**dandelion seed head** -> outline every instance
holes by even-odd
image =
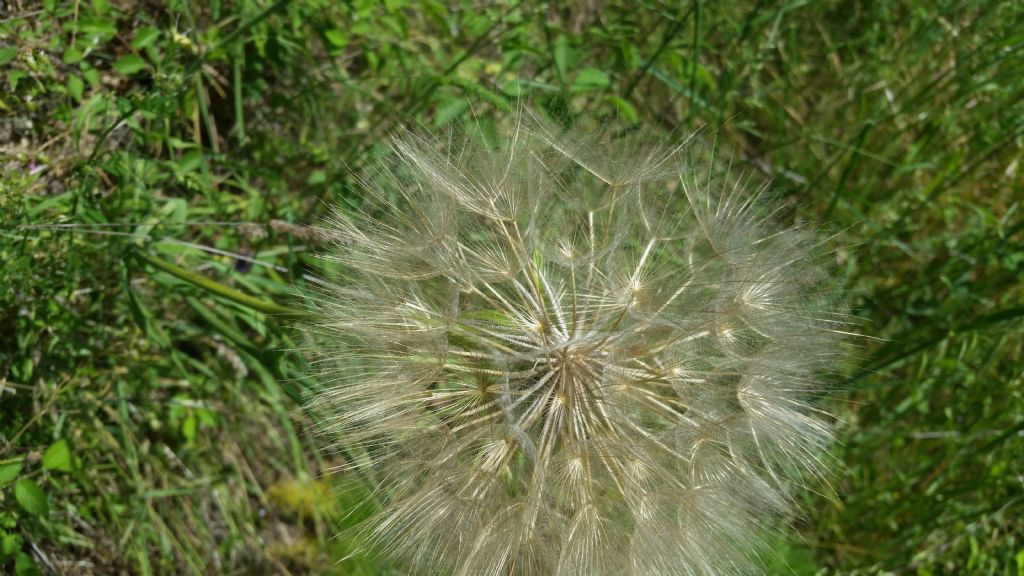
[[[793,511],[791,495],[805,477],[827,471],[830,429],[814,401],[824,390],[820,377],[838,362],[839,317],[825,291],[828,275],[814,256],[818,243],[808,231],[780,225],[763,190],[707,166],[690,145],[655,147],[606,133],[592,138],[566,134],[524,113],[496,144],[466,132],[440,141],[409,132],[395,136],[393,154],[362,179],[364,206],[338,210],[331,227],[335,242],[329,256],[342,265],[342,279],[312,300],[320,319],[314,326],[324,387],[316,401],[329,415],[323,427],[374,483],[382,505],[362,529],[379,549],[406,559],[424,572],[446,571],[456,575],[638,574],[738,574],[755,572],[766,528]]]

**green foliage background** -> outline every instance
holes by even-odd
[[[834,478],[839,497],[806,496],[806,514],[765,570],[780,574],[1024,574],[1024,300],[1021,279],[1024,266],[1024,3],[947,0],[654,2],[650,1],[503,2],[371,0],[0,0],[0,572],[20,574],[390,574],[401,569],[361,555],[343,560],[359,544],[334,532],[365,514],[359,484],[344,475],[321,475],[341,460],[323,450],[301,401],[309,384],[293,319],[283,312],[321,271],[315,225],[331,206],[359,197],[352,177],[401,121],[439,127],[475,115],[485,122],[524,99],[568,121],[609,121],[683,133],[704,126],[738,169],[772,180],[792,219],[815,223],[835,235],[836,259],[863,333],[836,400],[844,468]]]

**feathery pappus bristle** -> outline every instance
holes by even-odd
[[[703,575],[756,573],[766,531],[793,512],[792,494],[805,478],[828,470],[830,427],[816,402],[825,390],[821,376],[836,369],[843,323],[830,296],[818,239],[806,229],[779,226],[773,204],[760,189],[711,166],[688,144],[655,146],[607,132],[590,137],[561,131],[528,113],[520,113],[496,142],[467,128],[439,140],[412,131],[395,135],[391,153],[363,178],[364,205],[339,209],[327,227],[333,243],[328,256],[341,264],[341,279],[309,300],[320,319],[311,326],[323,388],[314,402],[327,416],[322,431],[331,435],[374,484],[382,507],[362,528],[378,550],[407,560],[417,571],[462,575]]]

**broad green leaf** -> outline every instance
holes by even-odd
[[[48,511],[48,504],[46,495],[36,482],[24,477],[15,484],[15,498],[22,508],[33,515],[46,515]]]
[[[192,443],[196,438],[198,426],[198,420],[194,414],[189,414],[184,420],[182,424],[182,432],[187,442]]]
[[[199,150],[191,150],[183,154],[179,162],[179,166],[183,171],[188,172],[195,171],[201,166],[203,158],[203,153]]]
[[[44,469],[68,472],[72,471],[72,464],[71,453],[66,439],[61,439],[49,447],[44,454],[42,462]]]
[[[80,50],[74,46],[69,46],[63,53],[62,59],[65,64],[73,64],[81,61],[84,57],[84,53]]]
[[[579,91],[584,90],[598,89],[607,87],[611,82],[607,73],[597,68],[585,68],[578,73],[573,84],[573,90]]]
[[[82,76],[94,89],[100,85],[100,76],[98,70],[92,67],[82,70]]]
[[[20,549],[22,541],[19,533],[11,533],[4,531],[0,531],[0,562],[13,555],[16,551]]]
[[[348,39],[344,32],[338,29],[329,29],[324,32],[324,36],[331,45],[336,48],[342,48],[346,46],[348,42]]]
[[[132,42],[132,47],[137,50],[140,50],[153,44],[160,37],[160,30],[152,27],[141,27],[136,32],[134,40]]]
[[[186,200],[182,198],[172,198],[167,200],[158,212],[159,220],[166,223],[184,224],[188,216],[188,204]]]
[[[130,54],[121,58],[113,64],[113,68],[119,73],[125,75],[131,75],[147,68],[149,66],[144,59],[137,55]]]
[[[84,92],[84,82],[78,75],[69,74],[67,80],[67,86],[68,92],[73,99],[80,102],[82,100]]]
[[[8,81],[10,88],[12,92],[16,90],[21,79],[27,76],[27,73],[21,70],[13,70],[9,72]]]
[[[109,20],[98,18],[83,19],[79,24],[79,29],[83,34],[90,35],[94,35],[104,37],[112,37],[117,34],[117,27],[115,23]]]
[[[13,481],[19,474],[22,468],[21,462],[8,463],[0,466],[0,487],[3,487]]]
[[[635,107],[628,101],[617,96],[609,96],[608,100],[612,103],[623,120],[630,123],[637,123],[640,121],[639,114]]]
[[[39,576],[41,573],[35,562],[29,554],[22,552],[18,552],[15,561],[15,576]]]
[[[13,61],[17,54],[17,46],[7,46],[9,47],[0,48],[0,66],[4,66],[8,64]]]
[[[11,370],[17,381],[24,382],[30,382],[34,369],[34,363],[31,357],[23,357],[21,361],[13,366]]]
[[[315,185],[324,183],[327,179],[326,172],[323,170],[314,170],[308,177],[307,183],[311,185]]]

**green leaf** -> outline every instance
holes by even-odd
[[[326,172],[323,170],[314,170],[308,177],[307,183],[311,185],[315,185],[324,183],[327,179]]]
[[[157,214],[161,222],[168,223],[180,224],[184,225],[188,216],[188,202],[182,198],[172,198],[166,200],[162,207],[158,210]]]
[[[94,88],[98,87],[100,83],[100,76],[98,70],[92,67],[82,70],[82,75],[85,80]]]
[[[88,18],[82,20],[79,24],[79,29],[83,34],[104,37],[114,37],[117,33],[117,27],[114,22],[100,18]]]
[[[152,27],[141,27],[136,32],[134,40],[132,42],[132,47],[136,50],[140,50],[153,44],[160,37],[160,30]]]
[[[336,48],[342,48],[346,46],[348,42],[348,39],[344,32],[338,29],[329,29],[324,32],[324,36],[331,45]]]
[[[30,381],[34,370],[34,363],[31,357],[25,357],[21,359],[20,364],[16,364],[12,368],[12,374],[20,381],[26,383]]]
[[[72,464],[71,453],[66,439],[61,439],[49,447],[44,454],[42,461],[43,468],[47,470],[54,470],[58,471],[71,472],[72,468]]]
[[[8,81],[12,92],[16,90],[19,83],[21,79],[27,76],[27,73],[21,70],[12,70],[9,74]]]
[[[186,172],[191,172],[199,169],[202,164],[203,156],[203,152],[200,150],[191,150],[183,154],[179,162],[179,167]]]
[[[12,61],[17,55],[17,46],[7,46],[9,47],[0,48],[0,66],[6,65]]]
[[[37,483],[29,479],[25,478],[18,481],[15,487],[15,498],[22,508],[33,515],[46,515],[48,512],[48,504],[46,495]]]
[[[607,73],[599,69],[593,68],[585,68],[578,73],[573,84],[573,90],[576,91],[606,88],[610,83],[610,79]]]
[[[74,46],[70,46],[64,50],[62,59],[65,64],[73,64],[81,61],[84,57],[84,53],[80,50]]]
[[[13,555],[21,548],[22,541],[19,533],[9,533],[5,531],[0,531],[0,562]]]
[[[191,444],[196,438],[198,426],[198,420],[194,414],[189,414],[184,420],[182,424],[182,432],[187,442]]]
[[[15,561],[15,576],[37,576],[41,574],[39,570],[31,556],[23,552],[18,552]]]
[[[79,102],[82,100],[84,92],[84,82],[78,75],[68,74],[67,85],[68,92],[74,100]]]
[[[637,123],[640,121],[639,114],[635,107],[628,101],[617,96],[609,96],[609,100],[614,106],[622,119],[630,123]]]
[[[0,487],[3,487],[13,481],[20,473],[22,466],[21,462],[8,463],[0,466]]]
[[[114,63],[113,68],[119,73],[125,75],[131,75],[147,68],[148,66],[145,60],[139,56],[132,54],[123,57]]]

